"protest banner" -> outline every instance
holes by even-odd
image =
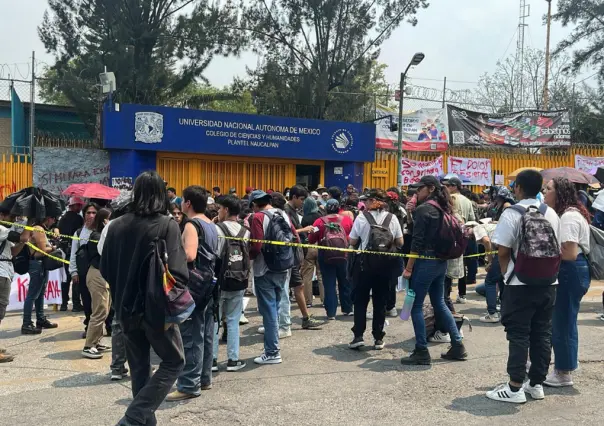
[[[448,172],[453,173],[468,180],[470,185],[488,186],[492,185],[492,168],[490,159],[474,158],[448,157]]]
[[[575,155],[575,168],[584,172],[589,173],[594,169],[596,169],[600,167],[604,167],[604,157],[588,157],[579,155]]]
[[[446,151],[448,147],[448,130],[445,109],[441,108],[435,109],[425,108],[403,114],[402,127],[403,151]],[[376,122],[376,149],[396,150],[398,138],[398,131],[392,131],[390,127],[390,120],[385,118]],[[376,105],[376,118],[392,116],[392,122],[398,123],[398,111],[391,110],[384,106]]]
[[[407,186],[411,184],[419,182],[422,176],[429,175],[437,176],[443,173],[443,157],[441,156],[432,161],[417,161],[406,158],[402,158],[402,185]]]
[[[20,275],[14,274],[11,286],[8,306],[6,311],[22,310],[29,286],[30,277],[29,274]],[[48,283],[45,294],[44,301],[45,304],[62,304],[61,284],[66,278],[64,267],[48,272]]]
[[[520,147],[548,147],[571,146],[570,116],[568,110],[552,111],[527,110],[500,114],[490,114],[466,110],[452,105],[448,105],[448,124],[453,145],[502,145]]]

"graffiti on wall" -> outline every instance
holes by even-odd
[[[15,183],[14,181],[10,184],[6,184],[0,185],[0,201],[4,200],[4,198],[13,193],[17,191],[16,181]]]

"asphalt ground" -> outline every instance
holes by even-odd
[[[256,332],[261,322],[253,297],[246,311],[250,324],[241,328],[241,358],[247,360],[248,366],[239,372],[229,373],[225,371],[226,346],[221,345],[219,359],[221,371],[214,374],[213,389],[203,392],[200,397],[183,403],[164,403],[157,412],[159,425],[366,425],[399,424],[403,425],[566,424],[602,424],[601,408],[604,389],[604,321],[597,319],[602,310],[603,282],[594,282],[582,305],[579,321],[580,347],[580,370],[574,374],[575,387],[558,389],[546,388],[546,400],[517,405],[494,402],[485,397],[485,392],[506,380],[507,341],[501,325],[480,323],[477,318],[486,312],[485,300],[468,289],[468,304],[456,306],[472,320],[473,332],[464,326],[465,342],[470,357],[466,362],[447,362],[438,358],[447,345],[431,345],[430,351],[434,360],[432,367],[408,367],[400,365],[400,358],[413,348],[414,338],[411,324],[392,317],[386,329],[385,350],[377,351],[370,346],[358,351],[349,350],[346,345],[352,338],[352,317],[339,317],[319,331],[302,331],[299,312],[293,308],[293,337],[281,341],[283,365],[255,366],[252,359],[262,353],[262,336]],[[81,338],[83,315],[67,312],[50,312],[51,319],[59,323],[59,329],[48,330],[37,336],[20,335],[21,313],[10,313],[0,327],[0,345],[17,356],[13,363],[0,364],[0,425],[55,425],[59,426],[114,425],[123,414],[131,399],[130,381],[111,382],[109,378],[110,355],[98,360],[83,359],[80,353],[84,342]],[[311,311],[317,317],[325,317],[322,307],[313,307]],[[367,344],[372,343],[369,331],[365,337]]]

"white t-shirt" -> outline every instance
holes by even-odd
[[[242,227],[242,225],[237,222],[233,221],[220,222],[225,225],[232,236],[235,237],[238,235]],[[222,257],[226,239],[224,238],[225,234],[219,226],[216,226],[217,230],[218,238],[218,247],[217,252],[219,257]],[[244,235],[244,238],[250,238],[250,233],[247,229]]]
[[[8,259],[12,259],[12,254],[11,249],[15,244],[7,240],[9,233],[11,229],[0,225],[0,246],[4,243],[4,248],[0,256],[4,260],[0,260],[0,277],[5,278],[12,280],[14,274],[13,263]]]
[[[503,212],[493,235],[493,242],[499,246],[511,248],[516,255],[519,247],[522,219],[522,215],[518,212],[508,208]],[[560,225],[560,221],[554,210],[548,207],[544,217],[551,223],[559,245],[561,232]],[[516,203],[524,207],[533,206],[539,207],[542,203],[535,199],[527,199]],[[514,269],[514,262],[510,260],[507,271],[504,278],[506,283]],[[515,275],[508,285],[526,285],[518,280]],[[556,279],[554,285],[558,283]]]
[[[578,244],[579,248],[579,253],[589,254],[590,250],[590,229],[588,223],[578,210],[573,209],[569,209],[561,216],[560,221],[561,230],[560,239],[560,243],[569,242],[573,242]]]
[[[355,220],[350,235],[350,239],[361,239],[361,249],[366,249],[368,242],[370,230],[370,225],[367,220],[362,212]],[[389,227],[394,239],[402,238],[403,234],[399,222],[393,214],[390,222]],[[389,213],[386,211],[376,211],[374,210],[369,212],[375,219],[377,224],[382,224]]]
[[[102,254],[104,243],[106,239],[109,227],[112,222],[113,221],[111,221],[106,224],[101,233],[101,235],[97,244],[97,250],[100,255],[102,255]]]

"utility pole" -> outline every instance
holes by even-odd
[[[546,47],[545,62],[545,74],[543,94],[543,107],[545,111],[549,110],[549,84],[550,62],[550,43],[551,23],[552,9],[551,4],[551,0],[546,0],[548,4],[547,25]]]
[[[514,66],[516,75],[515,79],[514,90],[516,96],[513,95],[511,102],[512,106],[512,110],[517,109],[519,110],[524,108],[524,59],[525,37],[525,30],[528,25],[526,22],[526,18],[530,17],[530,5],[527,5],[527,0],[520,0],[520,5],[518,29],[517,49],[516,51],[515,66]]]
[[[32,164],[33,164],[34,149],[35,135],[35,86],[36,82],[35,69],[35,51],[32,51],[32,78],[30,88],[31,88],[30,99],[30,121],[29,148],[29,152]]]

